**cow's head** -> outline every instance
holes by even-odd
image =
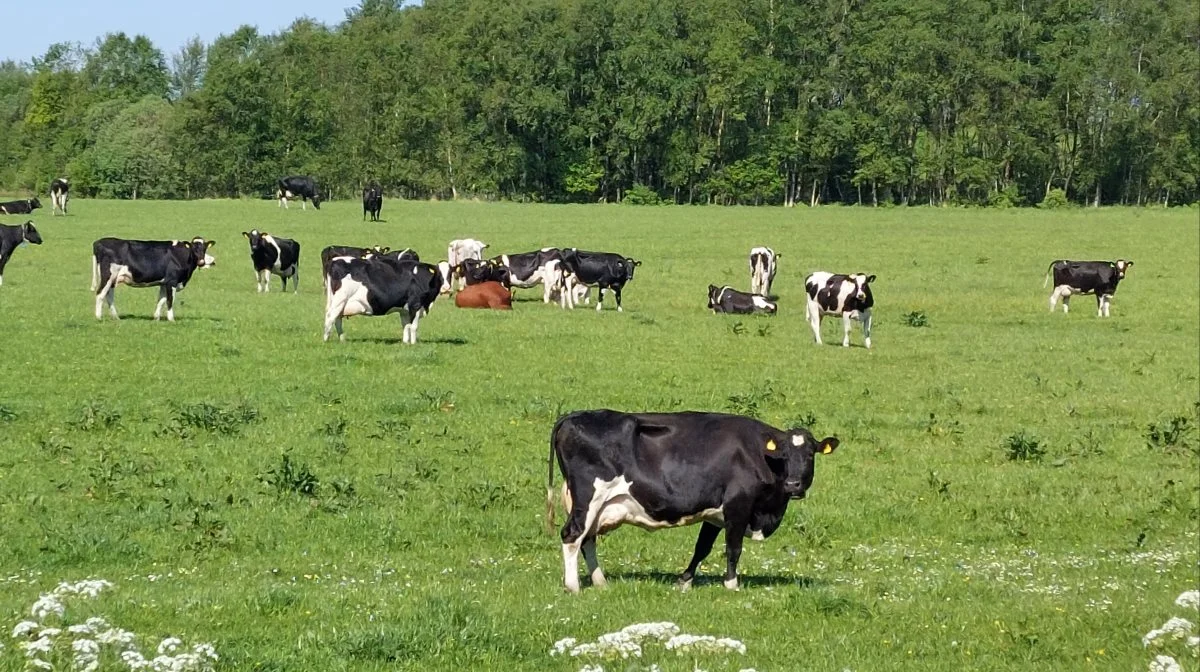
[[[207,252],[211,247],[215,246],[215,241],[211,240],[207,240],[201,237],[195,237],[188,243],[184,244],[190,248],[193,257],[196,261],[197,267],[206,267],[215,265],[215,259]]]
[[[452,270],[448,261],[441,261],[436,264],[441,281],[441,285],[439,290],[439,294],[450,294],[452,290],[450,282],[452,275]]]
[[[34,226],[33,221],[28,221],[21,225],[22,237],[23,241],[33,244],[42,244],[43,241],[39,233]]]
[[[310,199],[315,209],[319,210],[322,200],[320,195],[319,195],[314,188],[314,191]]]
[[[634,275],[634,271],[635,267],[640,266],[642,262],[631,258],[626,258],[624,259],[627,269],[627,281],[633,280]]]
[[[1133,266],[1133,261],[1129,260],[1118,259],[1113,265],[1117,272],[1117,280],[1125,279],[1124,278],[1129,267]]]
[[[265,232],[261,232],[256,229],[253,229],[249,232],[243,232],[243,235],[248,239],[250,248],[252,251],[259,248],[263,243],[263,237],[267,235]]]
[[[36,209],[41,207],[41,203],[37,197],[32,197],[34,198],[29,199],[28,203],[31,210]]]
[[[871,298],[871,292],[869,284],[875,281],[876,277],[874,274],[868,275],[859,273],[854,275],[849,278],[855,285],[854,295],[857,300],[864,301]]]
[[[817,454],[830,454],[837,448],[840,442],[836,437],[827,437],[820,440],[815,439],[809,430],[802,428],[796,428],[788,431],[790,440],[777,444],[774,439],[768,439],[765,446],[765,454],[774,471],[783,476],[783,490],[785,495],[793,499],[802,499],[812,484],[814,473],[814,461]]]
[[[722,289],[714,285],[708,285],[708,307],[710,310],[715,308],[718,303]]]

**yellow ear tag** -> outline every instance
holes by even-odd
[[[776,449],[776,445],[774,441],[769,439],[766,445],[766,449],[769,451],[775,451]]]
[[[822,454],[829,454],[832,452],[833,448],[830,446],[826,445],[822,450]]]

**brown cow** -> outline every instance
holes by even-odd
[[[455,295],[455,305],[461,308],[482,308],[502,310],[512,310],[512,296],[511,291],[498,282],[490,281],[467,286]]]

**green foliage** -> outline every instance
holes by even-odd
[[[921,328],[929,326],[929,322],[928,317],[924,311],[917,310],[904,314],[902,317],[902,321],[909,327]]]
[[[1071,206],[1066,194],[1062,189],[1054,188],[1047,191],[1046,195],[1040,203],[1038,207],[1045,209],[1051,210],[1067,208]]]
[[[1040,462],[1047,455],[1041,441],[1034,436],[1022,430],[1007,437],[1004,442],[1007,458],[1011,461],[1031,461]]]
[[[661,204],[661,199],[657,193],[652,189],[642,184],[636,184],[627,191],[622,199],[622,203],[626,205],[657,205]]]
[[[1194,454],[1200,454],[1200,445],[1197,440],[1197,430],[1192,418],[1182,415],[1178,415],[1147,425],[1145,435],[1148,447],[1156,450],[1172,452],[1177,451]]]

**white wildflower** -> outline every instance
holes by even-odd
[[[39,653],[49,653],[53,645],[49,639],[45,638],[41,638],[36,640],[20,643],[20,647],[26,650],[26,657],[32,657]]]
[[[95,598],[102,590],[114,586],[111,582],[101,579],[97,580],[85,580],[77,582],[73,584],[65,582],[59,584],[54,592],[59,595],[67,595],[67,594],[80,595],[89,598]]]
[[[41,630],[38,634],[38,638],[50,638],[58,636],[63,631],[59,628],[55,628],[52,627]]]
[[[1181,668],[1175,659],[1169,656],[1163,655],[1157,655],[1154,660],[1149,663],[1149,672],[1182,672]]]
[[[214,661],[219,660],[219,657],[212,645],[208,643],[195,644],[193,648],[193,653],[197,656],[207,658]]]
[[[12,638],[17,638],[24,637],[35,630],[41,627],[39,623],[32,621],[22,621],[15,626],[12,632]]]
[[[673,650],[682,655],[688,652],[706,652],[713,653],[736,652],[740,654],[746,654],[746,647],[742,642],[728,638],[717,638],[707,635],[700,635],[680,634],[671,638],[665,645],[668,650]]]
[[[1200,590],[1190,590],[1181,594],[1176,598],[1175,603],[1178,606],[1187,609],[1195,610],[1200,609]]]
[[[174,637],[167,637],[157,646],[157,651],[159,655],[170,653],[174,653],[182,643],[181,639]]]
[[[1173,640],[1182,640],[1189,636],[1194,625],[1186,619],[1178,617],[1172,617],[1159,628],[1151,631],[1142,638],[1144,646],[1148,646],[1153,642],[1163,639],[1168,641]]]
[[[565,653],[577,644],[577,640],[571,636],[557,641],[553,646],[550,652],[550,656],[557,656]]]
[[[134,633],[118,628],[112,628],[97,634],[97,640],[102,644],[116,644],[128,648],[133,645],[135,638]]]
[[[676,635],[680,632],[680,628],[672,622],[658,622],[656,623],[649,623],[635,624],[627,626],[620,631],[628,638],[633,641],[640,642],[646,639],[655,639],[661,641],[665,641]]]
[[[121,653],[121,660],[132,670],[140,670],[149,667],[149,663],[140,652],[133,650],[128,650]]]
[[[65,612],[65,607],[55,594],[42,594],[31,608],[31,614],[39,620],[43,620],[50,615],[53,614],[61,618]]]
[[[72,650],[77,653],[81,653],[98,654],[100,649],[99,645],[96,641],[88,639],[79,639],[72,642]]]
[[[29,664],[40,669],[53,670],[54,666],[50,662],[37,658],[35,658],[31,660],[30,659]]]
[[[594,665],[590,664],[586,664],[584,667],[580,668],[579,672],[604,672],[604,668],[598,664]]]
[[[1189,636],[1186,642],[1187,646],[1193,648],[1200,648],[1200,636]]]

